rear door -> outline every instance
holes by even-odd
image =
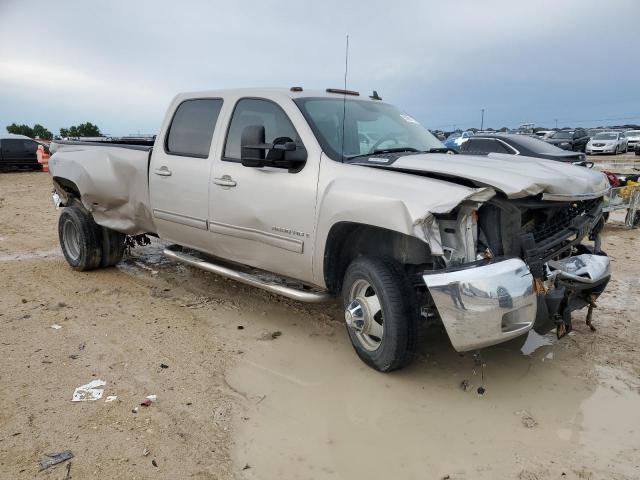
[[[162,145],[156,145],[152,154],[149,175],[150,198],[154,218],[159,234],[164,239],[185,246],[207,251],[210,239],[207,233],[209,211],[209,182],[211,166],[211,158],[215,145],[213,141],[214,133],[223,102],[222,98],[197,98],[185,100],[178,104],[170,122],[161,133]]]

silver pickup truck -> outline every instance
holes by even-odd
[[[64,208],[59,219],[60,243],[68,263],[78,271],[106,267],[121,261],[125,246],[152,234],[168,243],[164,253],[173,259],[301,301],[319,302],[341,297],[348,334],[360,359],[384,373],[404,366],[413,358],[420,330],[428,319],[441,320],[456,351],[468,351],[503,342],[534,330],[545,333],[555,328],[559,337],[571,330],[571,311],[592,306],[610,278],[608,258],[600,251],[599,233],[602,228],[602,199],[609,186],[604,174],[552,161],[502,154],[483,156],[455,155],[410,116],[375,96],[364,98],[355,92],[332,89],[318,92],[294,89],[244,89],[179,94],[172,102],[154,143],[55,142],[49,165],[55,189],[54,200]]]

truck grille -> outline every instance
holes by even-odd
[[[597,209],[602,200],[600,197],[595,199],[572,202],[568,207],[564,206],[560,208],[551,208],[541,211],[531,210],[532,217],[527,218],[523,216],[523,230],[532,234],[536,243],[547,240],[564,231],[571,226],[576,218],[592,212]]]

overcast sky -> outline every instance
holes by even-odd
[[[546,126],[573,124],[640,123],[640,0],[432,1],[357,1],[353,0],[241,1],[114,0],[98,2],[64,0],[0,0],[0,129],[13,122],[30,124],[41,123],[57,134],[59,128],[91,120],[109,134],[156,133],[171,96],[181,91],[251,86],[302,86],[310,89],[343,86],[345,34],[350,36],[348,87],[366,93],[376,89],[385,100],[398,105],[429,128],[480,127],[480,109],[485,108],[485,127],[516,126],[527,121]]]

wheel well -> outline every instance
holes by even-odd
[[[60,177],[54,177],[53,180],[54,186],[56,190],[60,195],[64,197],[63,200],[67,203],[73,198],[80,199],[81,195],[79,189],[75,183],[67,179]]]
[[[328,234],[324,255],[324,273],[325,283],[329,291],[333,293],[338,293],[342,287],[343,278],[347,268],[354,258],[361,255],[382,256],[390,257],[396,260],[407,268],[433,262],[429,245],[414,237],[395,231],[369,225],[350,222],[340,222],[333,226]]]

